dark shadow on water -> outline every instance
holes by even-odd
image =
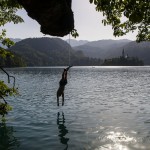
[[[6,121],[2,121],[1,123],[0,121],[0,150],[14,150],[18,149],[18,148],[20,145],[17,139],[13,134],[14,134],[14,130],[12,126],[7,126],[5,122]]]
[[[67,146],[63,149],[66,150],[68,149],[68,144],[69,138],[66,137],[66,136],[68,132],[67,127],[65,125],[65,119],[63,111],[62,113],[58,112],[57,115],[57,123],[59,131],[58,137],[59,135],[60,139],[60,143],[64,144],[65,145]]]

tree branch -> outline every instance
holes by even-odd
[[[10,83],[10,76],[0,65],[0,69],[7,75],[8,79],[8,83]]]
[[[14,79],[13,85],[13,89],[14,91],[15,83],[15,77],[8,74],[9,73],[5,70],[4,69],[4,68],[0,66],[0,69],[7,75],[8,79],[8,83],[10,83],[10,77]]]
[[[0,96],[4,101],[6,105],[7,103],[3,96],[1,94]]]

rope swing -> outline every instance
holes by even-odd
[[[62,74],[62,77],[60,81],[59,82],[59,87],[57,91],[57,106],[59,106],[59,97],[62,96],[62,107],[64,104],[64,94],[65,86],[67,83],[67,73],[72,66],[71,67],[70,58],[70,51],[71,47],[70,49],[71,46],[67,46],[69,47],[68,48],[69,56],[68,54],[69,58],[68,62],[69,66],[66,68],[65,68]],[[69,45],[70,45],[70,33],[69,35]]]

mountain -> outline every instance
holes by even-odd
[[[70,43],[71,47],[73,47],[83,45],[89,42],[86,40],[77,40],[71,39],[69,40],[70,39],[66,40],[69,45]]]
[[[9,49],[11,51],[22,57],[22,59],[26,61],[27,66],[56,66],[68,65],[69,63],[69,59],[71,60],[71,64],[74,65],[99,65],[103,64],[101,59],[108,59],[116,57],[120,57],[122,54],[122,50],[124,49],[126,55],[130,57],[136,57],[140,59],[141,60],[143,60],[145,65],[150,65],[150,42],[146,42],[136,43],[135,41],[125,40],[127,39],[121,40],[106,40],[92,41],[90,42],[86,41],[85,44],[78,46],[72,47],[65,41],[59,38],[52,38],[45,37],[41,38],[30,38],[22,40],[18,42],[13,46]]]
[[[124,46],[124,48],[126,52],[129,56],[134,56],[139,58],[143,60],[144,60],[144,64],[146,65],[150,65],[150,42],[143,42],[139,43],[133,42],[132,42],[128,43],[128,44]]]
[[[80,51],[78,50],[82,51],[85,56],[95,58],[102,58],[103,57],[103,53],[106,51],[104,49],[97,47],[90,46],[85,44],[86,45],[82,45],[80,46],[74,47],[74,49]]]
[[[125,50],[125,54],[131,57],[136,57],[142,60],[143,60],[145,65],[150,65],[150,42],[142,42],[138,43],[134,41],[130,42],[127,44],[119,48],[113,49],[114,48],[110,49],[109,50],[105,56],[105,58],[110,58],[117,57],[121,55],[123,49]]]
[[[100,65],[101,62],[103,62],[99,59],[95,60],[97,59],[89,58],[84,56],[82,51],[74,51],[70,45],[65,41],[59,38],[52,38],[45,37],[41,38],[31,38],[25,39],[17,43],[9,49],[10,51],[14,52],[22,57],[25,61],[28,67],[29,66],[56,66],[69,65],[69,58],[70,60],[72,65]]]
[[[11,40],[15,43],[21,41],[23,39],[17,38],[10,38],[10,40]],[[0,47],[4,48],[8,48],[7,47],[2,45],[2,43],[0,43]]]
[[[126,40],[127,39],[123,40],[102,40],[89,42],[83,45],[74,47],[75,50],[81,50],[86,56],[96,58],[106,59],[110,58],[117,57],[121,56],[122,50],[124,49],[126,54],[127,54],[132,57],[137,57],[142,60],[143,60],[145,65],[150,65],[150,42],[144,42],[138,43],[134,41]]]
[[[21,56],[13,52],[10,52],[8,51],[6,46],[4,46],[1,42],[0,45],[0,49],[1,53],[5,53],[7,55],[4,57],[0,55],[0,66],[7,67],[22,67],[26,66],[26,64],[22,58],[21,57]],[[11,40],[15,43],[21,41],[21,39],[17,38],[14,39],[12,38],[9,39]]]
[[[112,48],[116,48],[121,47],[125,45],[130,42],[132,41],[126,39],[118,40],[113,40],[109,39],[107,40],[102,40],[94,41],[86,43],[86,45],[90,46],[95,47],[101,48],[105,50]]]
[[[0,57],[0,66],[7,67],[7,68],[16,67],[25,67],[26,65],[25,61],[22,59],[22,57],[15,53],[12,52],[8,54],[7,53],[6,57],[2,58],[4,57]],[[8,52],[8,50],[5,51]]]
[[[116,53],[116,49],[117,51],[118,49],[122,51],[122,47],[129,43],[130,42],[132,41],[128,40],[124,39],[125,40],[101,40],[89,42],[83,45],[74,47],[75,50],[79,50],[83,51],[83,52],[86,56],[96,58],[100,58],[104,59],[107,58],[112,57],[112,54]],[[119,54],[117,52],[117,54],[115,56]]]
[[[69,57],[69,49],[71,54],[75,53],[74,52],[68,44],[64,41],[58,38],[50,38],[44,37],[46,38],[28,38],[16,43],[16,44],[9,49],[9,50],[14,52],[22,56],[22,57],[26,62],[28,66],[42,66],[55,65],[56,61],[57,63],[57,65],[62,65],[60,64],[67,65]]]
[[[15,43],[20,41],[24,39],[16,38],[10,38],[10,40],[11,40]]]

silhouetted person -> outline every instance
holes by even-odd
[[[67,67],[69,68],[64,69],[63,74],[62,72],[62,77],[59,83],[59,87],[57,91],[57,104],[59,107],[59,97],[62,96],[62,107],[64,104],[64,92],[65,86],[67,83],[67,72],[71,66]]]

